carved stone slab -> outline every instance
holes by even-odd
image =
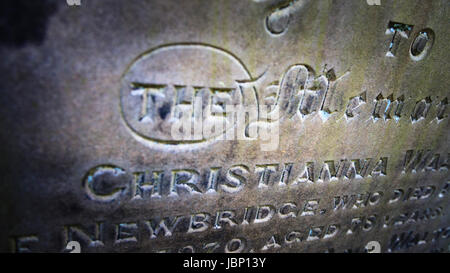
[[[84,252],[448,252],[450,239],[449,196],[449,120],[448,116],[449,80],[449,6],[446,0],[421,1],[241,0],[206,1],[128,0],[80,1],[38,1],[21,6],[21,15],[2,15],[11,28],[0,43],[0,141],[1,190],[0,195],[0,252],[68,252],[72,245]]]

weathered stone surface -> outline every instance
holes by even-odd
[[[232,0],[216,1],[119,0],[81,1],[81,6],[68,6],[62,1],[45,1],[50,10],[36,14],[26,9],[32,7],[22,3],[20,23],[30,30],[19,37],[5,31],[0,47],[0,141],[1,168],[0,251],[64,252],[68,241],[80,241],[82,252],[326,252],[363,251],[370,241],[380,242],[382,252],[448,252],[450,227],[448,190],[450,185],[448,170],[449,145],[448,100],[449,5],[447,1],[381,1],[381,5],[368,5],[377,1],[322,1]],[[170,134],[178,112],[190,112],[195,94],[212,111],[220,111],[223,104],[255,106],[260,115],[247,117],[247,124],[258,128],[277,123],[279,134],[272,133],[276,148],[238,131],[239,140],[220,140],[224,133],[234,129],[234,122],[217,134],[181,140]],[[280,118],[269,122],[263,116],[263,105],[275,105]]]

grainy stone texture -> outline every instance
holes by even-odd
[[[113,0],[81,1],[82,6],[69,6],[63,1],[42,1],[42,9],[36,9],[37,1],[11,1],[2,8],[0,61],[0,171],[0,247],[0,251],[64,252],[68,241],[80,241],[82,252],[176,252],[180,251],[305,252],[364,252],[368,241],[379,241],[382,252],[449,252],[448,187],[449,126],[447,104],[449,93],[449,1],[381,1],[381,6],[369,5],[364,1],[276,1],[227,0],[221,1]],[[231,89],[236,103],[246,105],[274,104],[280,106],[279,145],[274,151],[262,151],[260,140],[228,140],[173,141],[167,131],[177,95],[185,91],[183,100],[190,100],[192,89],[183,86]],[[143,96],[139,92],[160,92],[166,97],[148,96],[154,103],[149,113],[152,122],[139,121]],[[11,14],[23,14],[18,21],[11,20]],[[349,201],[345,208],[338,206],[341,200]],[[168,228],[157,229],[163,219]],[[137,82],[145,85],[140,89],[132,85]]]

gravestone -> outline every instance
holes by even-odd
[[[449,122],[447,109],[449,93],[449,6],[446,0],[421,1],[241,0],[206,1],[128,0],[80,1],[17,1],[4,5],[2,28],[8,29],[0,43],[1,71],[0,121],[1,161],[0,252],[70,252],[122,252],[449,252]]]

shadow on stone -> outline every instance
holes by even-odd
[[[0,2],[0,47],[22,47],[28,44],[33,44],[38,45],[42,44],[45,39],[48,22],[49,18],[57,11],[57,1],[53,0],[41,0],[37,1],[23,0],[4,0]]]

